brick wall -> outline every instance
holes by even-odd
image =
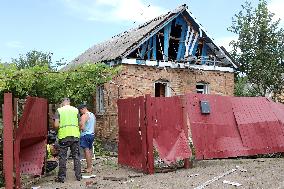
[[[154,83],[158,80],[168,80],[171,88],[171,95],[181,95],[190,92],[196,92],[196,83],[199,82],[209,83],[210,94],[216,94],[233,96],[234,88],[234,73],[215,71],[201,71],[199,70],[160,68],[139,65],[124,65],[121,74],[112,80],[113,82],[104,85],[104,98],[105,112],[102,114],[97,114],[97,125],[96,132],[98,137],[110,141],[116,141],[118,136],[117,115],[117,107],[116,103],[117,99],[122,98],[135,97],[147,94],[155,95]]]

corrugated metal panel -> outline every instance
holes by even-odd
[[[265,98],[254,98],[245,97],[241,98],[236,98],[232,99],[233,110],[237,123],[240,134],[242,139],[243,145],[250,148],[254,150],[255,154],[282,152],[284,150],[283,146],[284,142],[284,135],[282,126],[279,121],[277,117],[274,113],[271,108],[271,103]]]
[[[188,112],[193,141],[196,151],[196,159],[202,159],[223,158],[232,157],[283,152],[284,138],[283,126],[284,106],[280,104],[275,104],[269,101],[265,98],[257,97],[254,98],[250,97],[246,98],[234,97],[228,97],[213,95],[187,94]],[[204,100],[210,101],[211,113],[207,115],[202,115],[200,109],[199,101]]]

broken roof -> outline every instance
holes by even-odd
[[[165,14],[155,18],[135,28],[117,35],[106,41],[95,45],[83,53],[66,66],[65,69],[87,62],[105,62],[124,58],[137,48],[144,42],[165,26],[168,23],[182,13],[186,13],[186,15],[190,17],[193,21],[193,25],[201,30],[205,33],[205,36],[207,36],[203,27],[195,20],[190,12],[186,11],[187,7],[186,5],[183,5]],[[212,39],[210,37],[210,41],[211,47],[215,50],[220,51],[219,54],[221,54],[228,62],[232,64],[236,67],[230,58],[224,53],[222,49],[213,43]]]

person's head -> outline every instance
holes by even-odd
[[[62,106],[70,105],[70,99],[68,98],[63,98],[62,101]]]
[[[86,104],[82,104],[78,106],[78,110],[79,110],[81,114],[86,114],[84,113],[88,112],[87,105]]]

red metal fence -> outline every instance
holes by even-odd
[[[188,116],[189,118],[193,141],[196,153],[196,159],[204,159],[223,158],[243,156],[284,152],[284,134],[283,129],[284,105],[274,103],[263,97],[227,97],[215,95],[187,94]],[[201,114],[200,106],[200,102],[205,100],[209,102],[211,110],[211,114]]]
[[[284,140],[283,125],[279,121],[279,120],[272,110],[271,106],[275,103],[269,101],[265,98],[255,98],[243,97],[241,98],[233,98],[232,101],[233,110],[243,145],[251,149],[251,154],[263,154],[280,152],[284,152]]]
[[[188,148],[188,130],[191,131],[192,140],[195,151],[196,159],[203,159],[224,158],[284,152],[284,104],[275,103],[263,97],[233,97],[214,95],[188,94],[183,96],[166,98],[141,97],[133,99],[118,100],[119,116],[119,163],[143,170],[149,173],[153,173],[153,145],[158,151],[160,156],[165,162],[170,163],[180,159],[184,159],[191,156],[191,149]],[[201,101],[208,101],[210,108],[210,114],[204,114],[201,111]]]
[[[125,100],[118,100],[118,112],[119,110],[118,120],[120,124],[119,131],[119,142],[118,149],[120,153],[118,155],[118,163],[122,165],[126,165],[137,169],[146,171],[147,169],[146,162],[147,158],[146,147],[145,141],[146,141],[145,121],[144,117],[145,113],[145,102],[144,104],[145,99],[142,97],[137,98],[132,98]],[[144,142],[144,144],[141,143]]]
[[[188,143],[187,130],[184,123],[181,99],[177,97],[165,98],[153,98],[148,96],[146,97],[142,97],[118,100],[119,143],[118,164],[126,165],[151,174],[154,173],[154,145],[157,150],[161,159],[168,163],[188,158],[192,155]]]
[[[13,119],[12,107],[12,94],[5,94],[4,103],[4,138],[5,140],[3,148],[8,153],[4,157],[5,176],[6,186],[7,189],[13,188],[13,171],[14,173],[13,166],[15,169],[15,173],[16,179],[15,188],[21,188],[20,178],[20,174],[40,175],[42,171],[46,149],[47,125],[47,100],[41,98],[29,97],[27,98],[23,114],[20,119],[19,126],[15,128],[15,134],[13,138],[13,126],[12,117]],[[14,155],[13,152],[13,140],[14,138]]]
[[[195,148],[196,155],[196,159],[228,158],[229,157],[239,156],[246,153],[248,149],[243,147],[241,139],[239,135],[237,127],[232,109],[231,101],[232,97],[227,97],[211,95],[189,94],[186,95],[187,109],[190,125],[193,143]],[[202,114],[200,106],[200,100],[208,101],[210,106],[210,114]]]
[[[147,126],[153,128],[153,143],[159,154],[159,157],[164,161],[169,164],[174,162],[188,158],[191,156],[191,151],[189,147],[188,136],[188,130],[185,122],[184,124],[182,103],[182,99],[177,96],[169,98],[148,98],[148,103],[147,107],[148,111],[146,116],[151,118],[147,121]]]

